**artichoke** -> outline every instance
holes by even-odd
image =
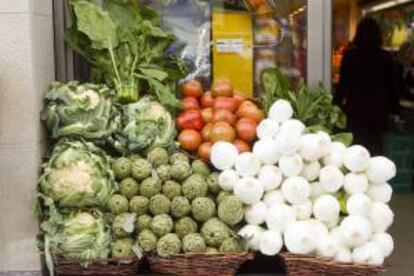
[[[168,256],[180,253],[181,249],[181,242],[179,238],[176,234],[169,233],[162,237],[161,237],[157,243],[157,254],[162,257],[168,257]]]
[[[243,206],[240,200],[235,196],[227,196],[219,203],[218,210],[218,217],[224,222],[231,227],[234,226],[243,220],[244,211],[243,210]]]
[[[136,218],[136,214],[128,213],[122,213],[124,214],[117,215],[114,220],[112,226],[112,232],[115,237],[119,238],[123,238],[127,237],[134,232],[135,222]]]
[[[128,177],[121,181],[119,185],[120,193],[126,197],[127,199],[131,199],[133,197],[138,194],[139,190],[139,185],[136,181],[135,179]]]
[[[189,217],[182,217],[184,218],[180,218],[175,224],[175,233],[181,238],[182,238],[191,233],[196,233],[198,229],[198,225],[197,224],[194,220]]]
[[[170,165],[162,165],[156,168],[156,170],[157,176],[163,181],[167,181],[171,179],[170,169]]]
[[[162,186],[160,180],[156,177],[150,177],[142,181],[142,182],[140,186],[140,194],[145,197],[150,198],[155,195],[161,192]]]
[[[152,217],[146,214],[142,215],[141,215],[137,218],[135,226],[136,232],[138,232],[138,233],[146,229],[150,229],[151,227],[151,225]]]
[[[134,246],[134,240],[131,238],[125,238],[123,239],[119,239],[114,242],[112,246],[112,252],[111,254],[113,258],[129,258],[135,256],[133,248]]]
[[[156,234],[159,237],[161,237],[168,233],[172,231],[174,225],[172,220],[171,217],[165,214],[161,214],[154,217],[153,218],[150,225],[152,232]]]
[[[151,175],[152,170],[152,166],[147,160],[140,158],[142,159],[137,159],[132,162],[131,167],[131,173],[134,178],[139,181],[143,180],[147,178]]]
[[[107,205],[111,213],[116,215],[128,212],[129,206],[128,199],[125,197],[121,195],[116,194],[112,196],[111,196],[110,200],[109,200]]]
[[[206,179],[207,184],[208,186],[209,192],[215,195],[219,194],[221,190],[221,188],[218,183],[219,173],[215,172],[213,173],[211,173]]]
[[[112,168],[116,179],[118,180],[122,180],[130,176],[131,174],[131,165],[132,163],[130,159],[125,157],[121,157],[121,158],[116,159],[112,165]]]
[[[170,174],[172,178],[178,181],[182,181],[189,177],[191,174],[191,167],[189,163],[183,162],[176,162],[172,164],[170,168]]]
[[[160,147],[156,147],[149,151],[147,157],[148,161],[155,167],[158,167],[162,165],[167,165],[169,162],[169,155],[166,149]]]
[[[173,164],[177,162],[181,162],[188,163],[189,165],[190,160],[188,156],[185,154],[181,152],[177,152],[173,154],[172,155],[170,158],[170,164]]]
[[[165,182],[162,188],[162,192],[165,196],[171,200],[172,200],[176,197],[181,195],[181,185],[175,181],[169,180],[170,181]]]
[[[171,203],[171,215],[176,218],[180,218],[185,216],[189,214],[191,210],[191,207],[190,202],[187,198],[180,196],[178,196],[174,198]]]
[[[149,230],[147,229],[145,229],[138,234],[137,241],[140,248],[145,252],[150,252],[156,249],[157,243],[157,238],[155,234]]]
[[[228,226],[217,218],[211,218],[203,224],[203,225],[200,232],[203,238],[208,246],[216,247],[220,247],[224,240],[230,237],[231,237],[231,231]]]
[[[232,193],[228,191],[221,191],[217,196],[216,200],[219,205],[226,197],[233,195],[232,194]]]
[[[190,200],[192,200],[198,197],[204,197],[206,196],[208,191],[208,187],[206,182],[203,176],[198,174],[193,174],[187,179],[186,179],[182,185],[182,192],[184,196]]]
[[[141,196],[134,196],[130,201],[129,205],[130,207],[130,211],[134,213],[139,216],[147,213],[148,212],[149,204],[149,199],[145,197]]]
[[[198,221],[199,222],[204,222],[211,218],[215,216],[216,212],[216,206],[213,200],[210,199],[206,197],[200,197],[193,200],[191,206],[192,204],[192,212],[194,219]]]
[[[154,195],[156,196],[151,197],[149,204],[149,208],[151,212],[153,215],[168,214],[170,211],[171,202],[170,201],[167,197],[161,194]]]
[[[192,233],[187,235],[183,238],[182,243],[183,251],[186,253],[206,252],[206,245],[203,239],[200,234],[196,233]]]
[[[245,251],[245,249],[242,243],[239,239],[235,238],[228,238],[224,240],[219,249],[220,252],[227,253],[240,253],[244,251]]]
[[[203,177],[208,177],[210,174],[210,170],[207,164],[200,160],[196,160],[192,162],[192,172],[195,174],[199,174],[205,176]]]

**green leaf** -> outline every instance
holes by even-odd
[[[332,135],[331,137],[332,141],[336,142],[340,142],[344,144],[344,145],[348,147],[352,145],[353,139],[353,134],[351,133],[338,133],[340,134]]]
[[[140,71],[145,75],[150,78],[153,78],[157,80],[162,82],[163,81],[167,78],[168,78],[168,74],[164,71],[158,69],[148,68],[140,68]]]
[[[76,15],[77,21],[78,30],[87,35],[92,42],[92,47],[98,49],[111,49],[115,48],[118,44],[118,40],[115,23],[112,20],[108,12],[104,11],[103,9],[96,5],[87,1],[78,1],[73,3],[74,9]]]

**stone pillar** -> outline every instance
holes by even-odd
[[[33,208],[35,197],[35,190],[41,158],[44,152],[45,138],[39,118],[39,113],[42,107],[42,95],[47,86],[54,78],[54,56],[53,37],[52,0],[0,0],[0,273],[6,271],[36,271],[40,269],[40,260],[35,241],[38,225],[33,213]]]

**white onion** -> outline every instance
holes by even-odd
[[[244,152],[237,157],[235,161],[235,165],[236,171],[240,176],[247,177],[254,176],[258,174],[261,167],[260,161],[259,160],[253,153],[249,152]]]
[[[279,131],[279,125],[277,121],[269,118],[267,119],[265,119],[260,122],[256,130],[257,134],[257,137],[260,139],[271,139],[275,138],[275,137]]]
[[[345,151],[344,160],[344,164],[346,168],[352,172],[361,172],[368,168],[369,163],[370,159],[370,154],[368,150],[364,147],[359,145],[355,145],[350,147]]]
[[[264,191],[263,187],[257,179],[250,177],[246,177],[239,180],[234,187],[234,193],[238,199],[242,202],[246,204],[254,204],[259,202],[263,195]]]
[[[268,191],[273,190],[279,187],[283,179],[282,173],[280,169],[278,167],[269,165],[265,165],[260,169],[258,179],[259,181],[262,185],[265,191]]]
[[[227,142],[217,142],[212,146],[211,151],[211,157],[210,159],[213,166],[217,169],[223,171],[221,170],[231,169],[234,165],[235,162],[238,155],[238,151],[236,147],[232,144]]]
[[[380,250],[381,249],[384,256],[385,257],[389,257],[394,249],[394,244],[393,239],[390,234],[386,233],[377,233],[373,235],[371,241],[372,242],[379,246]]]
[[[365,218],[360,216],[355,216],[351,215],[344,218],[340,225],[341,231],[348,244],[350,248],[361,246],[368,241],[371,236],[372,232],[372,227],[369,221]]]
[[[304,164],[304,169],[302,170],[301,175],[302,176],[309,181],[315,181],[319,176],[321,167],[319,162],[317,161],[313,162]]]
[[[312,214],[312,204],[311,200],[306,200],[304,203],[300,204],[292,205],[292,207],[295,211],[297,219],[300,220],[305,220],[310,218]]]
[[[388,205],[384,203],[380,202],[376,202],[372,204],[371,213],[369,218],[375,233],[384,232],[392,225],[394,217],[394,214]]]
[[[249,249],[254,250],[256,251],[260,249],[260,243],[262,236],[262,235],[265,231],[266,230],[261,227],[256,225],[246,225],[241,229],[239,230],[238,234],[247,241],[247,246],[248,244]]]
[[[366,192],[368,188],[368,180],[366,176],[364,174],[348,173],[349,174],[345,175],[344,182],[344,188],[347,193],[352,195],[355,194],[361,194]]]
[[[344,180],[344,176],[340,169],[334,166],[330,165],[325,167],[320,170],[319,183],[322,188],[326,191],[332,193],[336,192],[343,186]]]
[[[329,222],[336,219],[339,215],[340,211],[340,205],[338,201],[334,196],[330,195],[326,194],[328,195],[323,195],[321,196],[314,202],[313,211],[314,216],[319,220],[325,222]]]
[[[271,107],[269,110],[269,117],[277,122],[283,122],[289,119],[293,116],[293,109],[291,105],[288,101],[284,100],[277,100]]]
[[[356,215],[358,216],[369,217],[371,213],[372,204],[372,200],[369,197],[364,194],[355,194],[348,198],[346,205],[347,210],[350,215]]]
[[[387,183],[382,183],[384,184],[378,184],[372,185],[368,188],[367,195],[371,197],[373,200],[378,201],[385,203],[388,203],[391,199],[393,191],[391,185]]]
[[[271,139],[264,139],[256,142],[253,147],[253,152],[256,157],[257,157],[261,164],[268,165],[272,165],[276,164],[279,158],[279,152],[278,154],[277,146],[275,141]]]
[[[292,155],[285,155],[280,157],[279,162],[279,167],[284,175],[288,177],[298,176],[302,171],[304,167],[304,164],[302,159],[299,154],[294,154]]]
[[[306,202],[310,195],[310,186],[308,182],[302,177],[291,177],[287,179],[282,183],[282,188],[281,188],[283,196],[289,203],[294,204],[301,204]]]
[[[388,181],[395,177],[396,173],[396,167],[394,163],[392,161],[385,157],[379,156],[380,157],[375,157],[370,159],[366,174],[369,180],[373,183],[383,183]]]
[[[342,167],[344,155],[345,155],[346,147],[343,143],[337,142],[333,142],[330,147],[330,150],[328,154],[323,159],[323,164],[327,166],[327,165],[331,165],[335,166],[339,168]]]
[[[314,236],[314,232],[312,231],[308,222],[306,221],[298,221],[293,223],[288,227],[284,233],[284,241],[285,245],[289,252],[296,254],[311,254],[316,248],[317,243],[318,239]]]
[[[255,204],[246,206],[244,209],[244,217],[247,223],[253,225],[260,225],[264,223],[266,219],[268,210],[267,205],[263,202],[259,201],[261,202],[259,202]]]
[[[229,169],[228,169],[221,172],[218,179],[218,183],[221,188],[222,189],[226,191],[233,191],[233,189],[235,185],[239,180],[239,177],[235,170]]]
[[[265,194],[263,197],[263,202],[267,205],[268,209],[277,204],[281,204],[285,203],[282,193],[280,190],[273,190],[265,193]]]
[[[283,246],[283,242],[281,234],[278,231],[274,230],[268,230],[263,233],[261,238],[260,247],[260,252],[265,255],[272,256],[273,256],[279,253]]]
[[[270,229],[280,231],[278,232],[283,233],[284,231],[288,226],[296,221],[296,216],[295,212],[293,208],[287,205],[283,204],[276,204],[269,209],[267,214],[266,221],[267,228]]]

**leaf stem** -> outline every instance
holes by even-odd
[[[113,48],[110,42],[109,53],[111,58],[112,64],[113,67],[118,81],[119,83],[120,84],[121,84],[121,80],[117,67],[115,60],[115,59],[113,51]]]

